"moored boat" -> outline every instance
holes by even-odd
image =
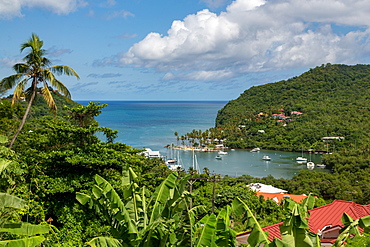
[[[302,162],[307,162],[307,158],[302,157],[297,157],[296,160],[298,162],[304,163]]]
[[[266,155],[264,156],[263,156],[262,160],[266,161],[270,161],[272,159],[268,156]]]
[[[220,151],[219,150],[218,155],[226,155],[229,154],[225,151]]]
[[[218,155],[214,158],[218,160],[222,160],[222,156]]]
[[[311,170],[314,169],[315,165],[314,162],[311,161],[307,163],[307,168]]]
[[[254,148],[249,152],[259,152],[260,150],[260,148],[256,147],[258,148]]]

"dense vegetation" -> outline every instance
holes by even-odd
[[[203,145],[210,139],[227,139],[229,146],[242,147],[258,146],[272,149],[295,150],[303,144],[308,148],[322,148],[321,137],[331,135],[346,137],[343,141],[336,143],[337,150],[342,150],[326,157],[325,162],[334,170],[333,174],[318,173],[305,171],[291,179],[275,179],[271,176],[259,179],[245,175],[237,178],[216,176],[205,169],[203,174],[182,171],[171,173],[161,159],[148,159],[140,155],[141,150],[114,141],[118,132],[101,126],[94,120],[105,106],[98,103],[90,103],[86,106],[68,102],[57,92],[48,87],[41,90],[34,87],[34,97],[48,93],[47,101],[39,100],[11,104],[9,98],[0,100],[0,245],[15,246],[236,246],[235,233],[253,228],[253,235],[250,239],[251,246],[294,246],[317,246],[320,242],[317,235],[307,231],[307,210],[315,206],[320,206],[333,199],[351,199],[361,203],[369,203],[370,194],[369,163],[366,134],[367,105],[365,80],[367,66],[327,65],[310,71],[322,72],[321,79],[331,81],[331,76],[337,76],[338,71],[329,75],[324,71],[329,68],[342,70],[354,68],[353,76],[338,76],[338,78],[353,78],[351,85],[355,83],[360,88],[358,94],[359,102],[348,99],[341,103],[357,107],[353,114],[361,120],[361,124],[353,124],[350,119],[343,120],[340,125],[322,127],[308,124],[316,116],[327,124],[336,119],[333,115],[324,121],[326,114],[321,112],[331,102],[337,102],[337,94],[347,95],[348,90],[341,85],[336,85],[341,89],[310,107],[311,101],[320,95],[310,96],[311,100],[300,102],[284,100],[288,94],[277,94],[279,88],[293,91],[293,83],[280,81],[272,92],[267,84],[263,90],[252,88],[247,103],[230,102],[220,113],[217,120],[217,127],[205,132],[195,131],[183,138],[177,138],[194,144]],[[300,205],[290,200],[286,200],[283,207],[270,200],[259,199],[246,185],[253,182],[261,182],[278,186],[292,193],[312,193],[320,198],[315,201],[311,195]],[[368,230],[370,217],[354,221],[346,217],[347,230],[343,231],[336,245],[341,246],[350,234],[354,234],[359,224]],[[270,242],[260,227],[278,222],[284,220],[283,239]],[[305,112],[302,116],[291,116],[293,120],[283,126],[269,116],[283,107],[286,115],[293,110]],[[5,147],[18,128],[22,130],[12,149]],[[50,114],[50,95],[53,100],[52,110],[58,108],[61,114],[56,117]],[[339,114],[346,108],[334,104],[328,108]],[[276,99],[262,100],[268,90]],[[300,91],[309,86],[307,82],[301,82]],[[303,138],[301,143],[290,141],[294,137]],[[0,93],[7,88],[2,79]],[[255,110],[243,107],[248,104],[256,106]],[[280,139],[270,133],[283,133]],[[306,128],[305,135],[295,135]],[[323,82],[321,94],[327,90]],[[311,87],[307,92],[318,91]],[[354,143],[356,148],[346,148]],[[254,132],[263,129],[265,133]]]
[[[175,134],[182,145],[209,146],[210,142],[214,144],[222,140],[225,145],[231,148],[251,148],[258,147],[267,149],[291,151],[321,151],[325,153],[322,157],[323,163],[332,170],[331,174],[312,171],[302,171],[292,179],[288,180],[268,178],[268,183],[285,189],[292,193],[313,193],[326,200],[341,199],[366,204],[370,203],[370,141],[369,137],[370,109],[370,65],[358,65],[352,66],[327,64],[310,70],[302,75],[287,80],[254,87],[247,90],[238,98],[229,102],[218,114],[215,127],[205,131],[194,130],[184,135]],[[337,139],[323,141],[323,137],[341,137]]]
[[[261,148],[291,151],[311,150],[329,151],[354,149],[369,142],[370,106],[370,65],[358,65],[352,66],[327,64],[310,70],[303,74],[285,81],[276,82],[250,88],[243,93],[236,99],[229,102],[224,108],[219,111],[216,121],[216,127],[222,129],[227,141],[227,145],[234,148],[251,148],[256,146]],[[336,141],[327,146],[327,142],[323,142],[322,137],[344,137],[343,141]],[[273,114],[284,114],[286,118],[277,119]],[[264,130],[264,133],[259,133],[258,130]]]

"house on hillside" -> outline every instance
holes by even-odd
[[[299,203],[300,203],[308,196],[304,194],[300,195],[297,195],[281,193],[272,193],[260,192],[256,192],[257,196],[263,196],[265,200],[270,199],[277,203],[278,204],[280,204],[284,199],[289,198]]]
[[[331,203],[326,205],[309,210],[310,216],[308,220],[309,230],[314,233],[318,233],[321,240],[321,246],[323,247],[332,246],[336,239],[340,235],[340,230],[343,226],[341,219],[343,213],[347,213],[351,217],[356,220],[362,217],[370,215],[370,205],[361,205],[350,201],[336,200]],[[266,232],[268,232],[268,239],[271,241],[276,237],[281,239],[280,231],[279,226],[283,224],[283,222],[279,223],[262,228]],[[250,232],[243,233],[236,236],[238,244],[242,243],[247,244],[248,238],[252,231],[248,231]]]
[[[321,139],[325,142],[326,141],[332,141],[337,140],[341,141],[345,139],[344,137],[340,137],[336,136],[334,137],[324,137]]]
[[[291,115],[294,115],[299,116],[303,114],[302,112],[295,111],[291,111]]]

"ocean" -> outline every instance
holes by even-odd
[[[118,130],[118,138],[114,141],[125,143],[135,148],[149,148],[156,151],[160,151],[161,155],[171,158],[177,158],[186,170],[197,163],[200,171],[207,167],[210,171],[221,175],[238,176],[246,174],[256,177],[263,177],[271,175],[277,178],[291,178],[302,169],[307,169],[306,164],[298,164],[294,159],[302,154],[296,153],[262,150],[257,153],[252,153],[247,150],[242,150],[228,151],[228,154],[223,156],[222,160],[215,159],[217,153],[213,152],[197,152],[173,150],[165,148],[166,145],[177,144],[177,139],[174,133],[178,132],[179,136],[186,134],[194,129],[203,131],[215,126],[215,121],[218,111],[228,102],[222,101],[99,101],[103,104],[108,104],[108,106],[102,109],[102,114],[97,117],[100,126],[108,127],[114,130]],[[312,155],[311,160],[316,163],[321,161],[321,155]],[[262,158],[265,154],[271,157],[271,161],[263,161]],[[325,169],[315,167],[316,171],[329,172]],[[78,101],[79,104],[87,105],[90,101]]]

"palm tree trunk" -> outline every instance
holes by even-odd
[[[30,111],[32,104],[37,92],[37,83],[33,82],[33,91],[27,107],[25,113],[23,117],[20,125],[18,129],[14,135],[9,145],[10,150],[11,149],[14,143],[17,138],[17,137],[23,128]]]

